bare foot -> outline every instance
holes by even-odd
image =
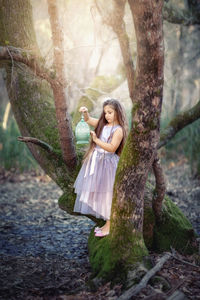
[[[101,231],[104,235],[105,234],[109,233],[110,229],[110,220],[107,220],[104,226],[101,227]]]

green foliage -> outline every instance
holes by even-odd
[[[194,175],[200,175],[200,157],[199,153],[200,145],[200,120],[198,120],[187,126],[179,132],[176,135],[165,147],[166,151],[166,159],[178,159],[179,157],[184,155],[187,158],[190,165],[192,171]],[[165,119],[166,120],[162,120],[161,124],[162,128],[166,126],[169,120]]]
[[[0,151],[0,162],[1,166],[8,170],[12,168],[16,168],[20,170],[20,171],[32,169],[36,169],[38,166],[37,162],[34,160],[28,148],[25,144],[18,141],[17,142],[17,137],[21,135],[20,134],[16,121],[12,118],[9,123],[8,127],[5,130],[0,124],[0,142],[1,146]]]

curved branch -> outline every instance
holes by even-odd
[[[197,11],[195,14],[193,10],[192,12],[189,10],[183,9],[168,2],[164,2],[163,13],[163,19],[171,23],[183,25],[187,26],[192,25],[199,25],[200,23],[200,13]]]
[[[187,111],[185,112],[180,113],[175,116],[175,118],[170,121],[166,128],[161,131],[160,140],[159,144],[158,145],[158,149],[167,144],[176,134],[178,132],[185,127],[200,118],[200,99],[197,104],[193,107]]]
[[[0,60],[10,60],[20,62],[26,65],[39,77],[48,81],[52,86],[57,85],[61,85],[61,83],[57,80],[58,79],[52,78],[56,76],[48,69],[43,66],[42,65],[38,60],[36,56],[35,56],[30,53],[30,54],[26,51],[22,49],[11,47],[4,47],[0,46]]]
[[[52,146],[51,146],[47,143],[36,138],[30,137],[26,137],[20,136],[16,139],[18,139],[18,141],[28,143],[32,143],[39,146],[49,153],[55,156],[60,159],[61,157],[53,148]]]

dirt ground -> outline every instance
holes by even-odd
[[[0,260],[0,299],[4,300],[27,299],[43,300],[47,299],[54,300],[105,299],[114,300],[118,298],[122,292],[120,285],[111,287],[109,283],[93,290],[88,283],[91,273],[87,250],[87,236],[94,225],[93,222],[84,217],[77,218],[70,216],[58,208],[57,201],[62,192],[48,177],[43,174],[38,175],[33,173],[18,174],[1,170],[0,175],[0,206],[1,210],[0,225]],[[145,288],[132,299],[173,299],[200,299],[200,255],[185,256],[175,253],[175,258],[171,257],[149,282]],[[199,179],[192,178],[187,164],[181,163],[175,166],[169,165],[165,170],[167,185],[167,192],[175,203],[180,207],[190,220],[198,234],[200,233],[200,183]],[[149,253],[149,257],[154,266],[164,254]]]

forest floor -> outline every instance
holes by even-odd
[[[109,283],[100,287],[96,291],[92,291],[88,283],[91,273],[88,257],[87,246],[87,239],[90,231],[95,224],[85,217],[74,217],[59,209],[57,202],[62,193],[59,187],[46,176],[42,174],[38,175],[33,173],[18,174],[0,169],[0,207],[1,211],[0,220],[0,299],[19,300],[68,300],[103,299],[116,300],[122,292],[120,286],[115,286],[111,288]],[[134,299],[156,299],[200,299],[200,266],[200,259],[198,255],[184,256],[176,253],[176,258],[171,257],[148,283]],[[200,180],[192,178],[188,165],[183,160],[176,164],[170,164],[165,167],[165,172],[167,183],[167,192],[170,197],[182,210],[192,223],[196,232],[200,235]],[[154,266],[164,254],[150,253],[150,258]]]

